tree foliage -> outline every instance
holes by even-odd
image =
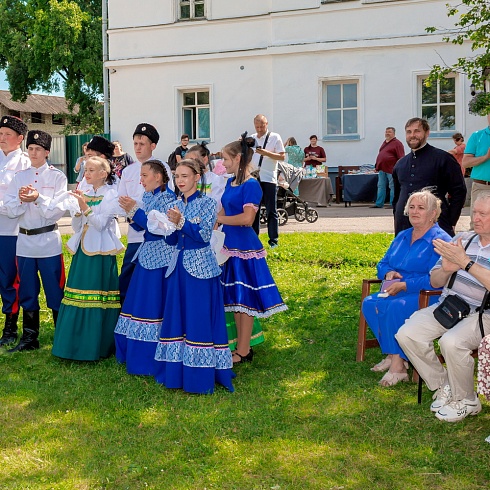
[[[34,90],[51,91],[63,90],[70,110],[68,131],[101,132],[103,123],[99,100],[102,88],[101,0],[0,0],[0,67],[5,69],[10,91],[14,100],[25,101],[27,96]]]
[[[466,57],[461,57],[452,65],[434,65],[429,77],[429,81],[434,81],[443,77],[452,72],[465,73],[477,90],[485,90],[485,81],[489,79],[490,69],[490,2],[486,0],[463,0],[455,6],[446,5],[448,17],[456,17],[454,29],[444,31],[447,35],[443,38],[445,42],[461,45],[469,41],[473,55]],[[490,112],[490,102],[482,107],[481,102],[488,99],[488,97],[480,97],[480,101],[472,105],[479,108],[477,114],[484,115]],[[425,30],[430,33],[441,32],[441,28],[429,27]],[[470,111],[472,106],[470,102]]]

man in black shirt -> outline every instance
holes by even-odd
[[[417,118],[412,118],[405,124],[406,140],[411,152],[399,160],[393,169],[394,191],[394,197],[393,201],[395,228],[395,235],[411,226],[408,217],[404,215],[404,208],[410,194],[426,187],[433,187],[432,191],[442,202],[442,211],[438,221],[440,227],[454,237],[454,228],[460,216],[466,197],[466,187],[460,166],[452,155],[427,143],[430,132],[429,124],[425,119]]]
[[[178,163],[183,159],[185,158],[185,155],[188,149],[189,139],[189,135],[185,134],[184,133],[181,137],[181,145],[175,149],[176,162]]]

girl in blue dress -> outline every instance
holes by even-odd
[[[176,225],[176,231],[164,239],[175,247],[167,273],[167,292],[165,300],[164,318],[155,357],[158,363],[155,379],[168,388],[179,388],[191,393],[209,394],[214,392],[215,383],[221,384],[230,391],[234,391],[233,385],[232,358],[228,343],[223,302],[223,294],[219,278],[221,271],[210,245],[210,239],[216,219],[216,201],[199,193],[197,189],[197,184],[202,176],[202,169],[195,160],[185,159],[178,163],[175,173],[175,183],[181,194],[174,207],[167,212],[168,219]]]
[[[224,289],[225,310],[234,312],[237,331],[237,346],[233,354],[233,363],[239,363],[253,360],[253,351],[250,346],[254,317],[264,318],[287,309],[272,277],[265,259],[266,252],[252,227],[256,213],[259,208],[262,196],[260,184],[250,174],[251,168],[250,164],[253,153],[251,147],[254,143],[253,138],[247,138],[245,132],[240,140],[227,145],[222,149],[223,163],[228,172],[236,175],[227,182],[222,199],[223,208],[218,215],[218,222],[223,225],[225,236],[223,251],[230,258],[223,264],[222,282]]]
[[[149,160],[141,166],[141,183],[145,190],[141,205],[128,196],[121,196],[118,201],[132,221],[131,226],[138,231],[145,230],[144,241],[138,249],[132,261],[137,263],[129,285],[128,292],[115,330],[116,358],[121,363],[126,363],[127,373],[138,375],[154,375],[156,366],[155,355],[163,317],[164,301],[154,301],[155,297],[164,299],[166,291],[165,275],[174,249],[164,241],[163,236],[151,233],[148,229],[148,213],[153,210],[165,213],[175,204],[175,194],[166,187],[169,177],[162,163],[158,160]]]

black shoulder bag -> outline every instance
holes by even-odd
[[[448,294],[440,304],[434,309],[433,314],[436,319],[444,328],[448,329],[452,328],[464,318],[468,316],[471,311],[471,307],[466,301],[456,294]],[[447,288],[451,290],[456,278],[457,272],[454,272],[451,276]],[[473,240],[478,234],[474,234],[468,241],[465,247],[465,252]]]

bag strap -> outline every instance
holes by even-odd
[[[490,293],[488,290],[486,290],[481,306],[479,309],[479,325],[482,338],[486,337],[485,336],[483,322],[483,314],[487,305],[489,299]]]
[[[267,132],[264,142],[263,148],[265,151],[267,143],[269,138],[270,132]],[[259,160],[258,164],[259,170],[261,167],[263,159],[263,155],[261,155]]]
[[[446,288],[451,289],[454,284],[458,270],[452,274],[448,284]],[[465,246],[464,249],[466,251],[473,240],[477,235],[478,234],[474,234],[468,241]]]

